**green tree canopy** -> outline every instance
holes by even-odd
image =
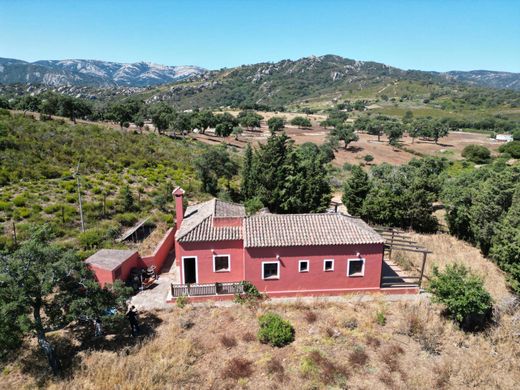
[[[47,358],[50,366],[56,375],[60,370],[60,361],[47,337],[48,332],[61,328],[78,319],[91,320],[105,317],[108,308],[122,306],[127,296],[125,290],[101,288],[84,262],[80,261],[73,252],[49,243],[51,236],[50,231],[45,225],[34,231],[30,239],[24,242],[14,253],[0,257],[0,310],[2,317],[0,321],[0,337],[9,341],[0,345],[3,353],[7,347],[19,347],[21,336],[32,335],[37,338],[40,348]]]

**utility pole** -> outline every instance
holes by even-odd
[[[82,206],[81,189],[79,177],[79,172],[80,162],[78,162],[78,164],[75,176],[76,176],[77,184],[78,197],[80,214],[81,224],[81,232],[83,232],[85,231],[83,214]]]
[[[12,221],[13,233],[14,246],[17,247],[17,241],[16,226],[14,220]]]

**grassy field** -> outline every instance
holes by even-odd
[[[441,308],[424,300],[413,302],[388,302],[378,298],[371,302],[346,301],[330,303],[318,298],[306,303],[264,303],[257,307],[240,306],[220,307],[189,305],[182,309],[174,307],[169,311],[140,313],[147,336],[137,342],[127,337],[128,330],[93,341],[85,337],[72,336],[71,329],[55,334],[52,338],[59,346],[58,351],[71,353],[73,357],[67,364],[69,374],[59,380],[50,378],[44,361],[32,344],[23,349],[23,353],[4,366],[1,388],[92,389],[96,388],[147,389],[283,388],[294,389],[339,388],[365,389],[484,388],[515,389],[520,379],[520,345],[517,339],[520,328],[518,312],[505,304],[510,298],[501,272],[473,248],[447,235],[414,236],[433,251],[427,274],[434,263],[442,267],[452,261],[464,263],[482,276],[498,307],[496,321],[487,331],[474,334],[464,333],[449,320],[442,317]],[[283,348],[275,348],[261,344],[256,339],[259,315],[268,311],[274,311],[290,321],[296,329],[295,342]]]

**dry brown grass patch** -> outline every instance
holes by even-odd
[[[359,367],[366,365],[369,360],[369,356],[368,355],[363,348],[358,346],[350,353],[348,360],[351,365]]]
[[[391,344],[382,349],[380,355],[381,359],[388,367],[392,371],[399,371],[400,367],[400,355],[404,354],[404,349],[400,346],[396,344]]]
[[[248,342],[253,342],[257,340],[256,336],[251,332],[247,332],[243,334],[242,339],[243,341]]]
[[[268,375],[272,375],[274,377],[279,381],[283,382],[285,379],[285,369],[283,365],[280,361],[280,360],[276,358],[272,358],[267,362],[266,366],[266,370]]]
[[[317,316],[315,312],[310,310],[308,310],[304,312],[304,317],[307,322],[308,323],[312,323],[316,322],[317,318]]]
[[[222,374],[223,379],[228,378],[237,380],[241,378],[246,378],[250,377],[253,373],[253,362],[247,359],[239,357],[235,357],[227,362],[226,366]]]
[[[228,349],[230,349],[236,346],[237,344],[236,338],[233,336],[222,335],[220,338],[220,341],[223,346]]]

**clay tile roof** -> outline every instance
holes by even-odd
[[[331,214],[295,214],[283,215],[271,214],[255,215],[245,219],[244,226],[244,247],[250,247],[306,246],[357,244],[383,243],[384,239],[364,222],[360,219],[337,213]]]
[[[176,234],[176,238],[180,242],[220,241],[223,240],[236,240],[243,239],[242,226],[213,226],[213,218],[233,218],[245,216],[245,210],[244,206],[237,204],[223,201],[216,199],[212,200],[188,207],[185,212],[184,218],[179,229]]]

